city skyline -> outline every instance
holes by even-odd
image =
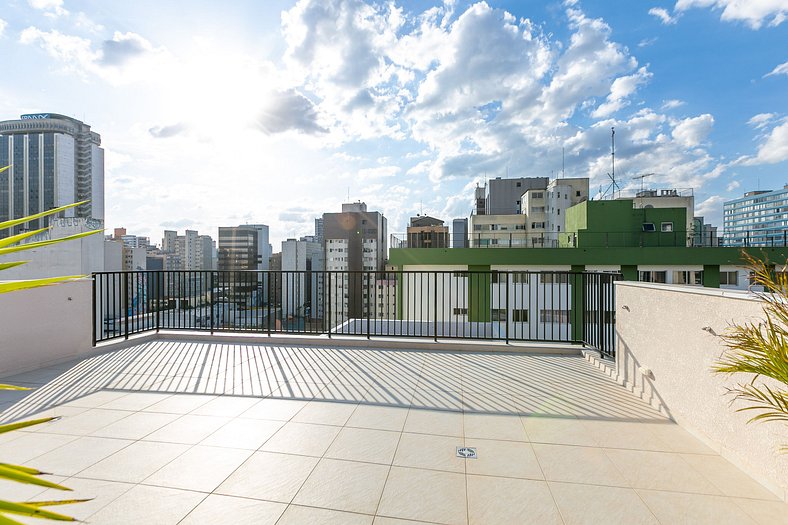
[[[656,2],[624,10],[592,1],[535,5],[512,2],[397,3],[382,6],[356,1],[241,4],[218,12],[208,4],[190,4],[188,12],[147,2],[114,6],[111,12],[87,1],[9,1],[0,17],[0,62],[15,74],[0,90],[0,119],[16,119],[21,113],[58,112],[83,120],[102,136],[106,154],[106,226],[124,226],[135,234],[157,239],[164,229],[205,231],[216,239],[218,226],[247,223],[269,224],[272,244],[313,233],[313,219],[340,209],[341,203],[359,200],[388,217],[390,233],[404,232],[408,218],[421,212],[449,221],[470,213],[474,184],[495,177],[558,177],[564,164],[567,176],[591,177],[590,195],[610,185],[610,127],[616,126],[616,172],[620,185],[633,190],[641,186],[635,175],[654,172],[646,186],[695,188],[697,214],[721,227],[722,203],[755,189],[779,189],[784,183],[788,144],[785,93],[788,71],[780,42],[786,39],[785,9],[756,2],[741,6],[722,0],[711,9],[696,1]]]

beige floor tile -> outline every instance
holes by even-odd
[[[373,525],[423,525],[427,522],[417,521],[395,518],[376,516],[373,522]]]
[[[248,410],[261,400],[253,397],[221,396],[204,404],[192,411],[191,414],[196,415],[204,415],[230,417],[235,417]]]
[[[108,525],[170,525],[177,523],[207,496],[203,493],[159,487],[137,485],[88,518],[89,523]]]
[[[104,480],[84,479],[77,477],[72,477],[62,481],[63,485],[71,489],[71,493],[53,489],[48,489],[34,499],[41,501],[82,499],[90,500],[78,503],[53,507],[49,507],[49,510],[67,515],[79,520],[85,521],[89,517],[134,487],[133,484]],[[42,523],[42,520],[36,520],[32,523]]]
[[[664,524],[687,525],[756,525],[753,520],[729,498],[720,496],[694,494],[638,489],[637,491],[641,498],[660,522]]]
[[[756,499],[777,500],[777,496],[725,459],[719,456],[688,454],[681,454],[682,458],[707,479],[726,496]]]
[[[343,426],[351,416],[357,405],[352,403],[343,403],[320,401],[311,401],[292,418],[293,422]]]
[[[127,440],[93,437],[81,437],[34,459],[25,465],[57,475],[71,476],[77,473],[128,446],[134,442]]]
[[[521,525],[531,524],[536,525],[563,524],[546,482],[540,481],[469,475],[467,479],[468,503],[468,519],[470,525],[516,524]]]
[[[605,449],[606,454],[623,474],[631,487],[638,488],[717,495],[722,493],[678,454],[672,453],[617,449]]]
[[[582,421],[589,433],[601,447],[641,450],[670,452],[672,447],[658,437],[657,431],[653,429],[653,425],[645,425],[641,423],[625,421],[615,421],[584,419]]]
[[[148,435],[144,439],[148,441],[156,441],[176,443],[193,444],[199,443],[231,420],[227,417],[209,416],[185,415]]]
[[[391,407],[361,404],[355,410],[345,425],[351,427],[363,428],[394,431],[399,432],[403,430],[409,409],[400,407]]]
[[[532,448],[529,443],[506,441],[485,440],[468,438],[465,442],[465,446],[477,448],[478,458],[465,460],[465,466],[467,474],[474,474],[494,476],[543,480],[544,476]]]
[[[422,390],[416,389],[411,400],[411,406],[420,408],[436,410],[461,411],[463,408],[461,391]]]
[[[735,503],[760,525],[784,525],[788,524],[788,503],[781,501],[769,501],[740,498],[731,498]]]
[[[251,452],[247,450],[203,446],[198,445],[191,448],[144,480],[143,484],[208,492],[214,490],[250,456]]]
[[[374,514],[378,504],[389,470],[389,466],[329,459],[322,459],[315,468],[295,497],[292,503],[301,505],[368,514]]]
[[[4,479],[0,479],[0,494],[2,494],[2,499],[10,501],[33,501],[39,499],[39,495],[46,492],[48,488],[36,485],[19,483]],[[67,478],[64,476],[42,475],[41,478],[54,483],[63,484]],[[67,493],[58,490],[59,497]],[[30,466],[28,463],[26,466]]]
[[[127,395],[129,393],[124,391],[100,390],[80,397],[78,397],[60,405],[63,406],[72,406],[90,408],[97,408],[106,403]]]
[[[465,445],[461,438],[420,434],[403,433],[395,454],[393,464],[398,466],[438,470],[460,473],[465,473],[465,459],[457,457],[456,448]]]
[[[26,464],[32,459],[47,453],[77,439],[78,436],[55,434],[13,432],[15,433],[0,434],[10,436],[15,435],[16,439],[0,444],[0,457],[10,462],[13,457],[13,464]]]
[[[304,524],[315,525],[368,525],[372,523],[373,517],[371,516],[318,508],[290,505],[277,523],[277,525],[300,525]]]
[[[109,437],[127,439],[141,439],[147,435],[172,422],[179,417],[177,414],[157,413],[149,412],[135,412],[120,420],[110,424],[92,433],[91,435],[101,437]]]
[[[213,395],[187,394],[176,394],[172,396],[147,407],[143,410],[151,412],[160,412],[180,414],[187,414],[217,397]]]
[[[418,520],[450,525],[467,523],[466,486],[464,474],[398,467],[392,467],[380,503],[377,514],[381,516]]]
[[[173,394],[167,393],[133,392],[126,395],[109,401],[101,406],[106,409],[134,411],[143,410],[157,403],[168,399]]]
[[[300,400],[272,399],[267,398],[262,400],[240,415],[241,417],[248,418],[266,419],[284,421],[288,421],[306,405],[308,401]]]
[[[124,418],[129,416],[131,412],[118,410],[108,410],[96,408],[83,411],[75,415],[65,415],[61,419],[44,424],[31,427],[28,430],[35,432],[42,432],[54,434],[64,434],[81,436],[85,436]],[[35,416],[37,418],[47,416]]]
[[[549,481],[560,481],[601,485],[620,486],[629,486],[627,481],[601,449],[595,448],[563,445],[531,444],[536,455],[545,477]]]
[[[400,432],[344,427],[329,448],[325,455],[330,458],[384,464],[391,465],[400,437]]]
[[[519,441],[527,441],[526,433],[519,416],[515,415],[504,415],[470,414],[466,413],[464,416],[464,431],[466,439],[473,438]]]
[[[288,503],[289,504],[318,462],[318,458],[263,452],[256,452],[217,488],[216,493]]]
[[[199,444],[205,445],[256,450],[261,446],[283,426],[284,422],[279,421],[254,419],[236,418],[225,424]]]
[[[554,482],[549,482],[550,488],[566,525],[595,525],[604,523],[606,525],[658,525],[657,520],[633,489],[629,488]]]
[[[303,423],[288,422],[260,448],[264,451],[322,457],[340,431],[341,427]]]
[[[507,390],[484,391],[478,392],[463,390],[463,409],[466,414],[471,413],[480,413],[518,416],[517,408],[513,400]]]
[[[138,441],[102,460],[80,472],[77,476],[85,478],[92,478],[131,483],[139,483],[188,450],[190,445]]]
[[[530,441],[536,443],[560,444],[584,446],[598,446],[598,442],[588,431],[585,425],[579,420],[575,418],[561,418],[532,416],[522,418],[526,433]]]
[[[463,414],[459,412],[449,412],[411,408],[410,410],[403,430],[406,432],[450,436],[454,436],[459,438],[463,438]]]
[[[665,450],[673,452],[695,454],[716,455],[716,452],[707,446],[700,440],[673,422],[665,422],[661,423],[642,423],[645,427],[649,428],[654,435],[665,444]]]
[[[231,521],[233,525],[274,525],[285,510],[287,504],[212,494],[206,498],[181,521],[178,525],[199,525],[227,523]]]

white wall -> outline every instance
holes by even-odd
[[[735,409],[744,405],[737,402],[732,405],[726,389],[751,378],[743,374],[730,377],[713,374],[711,368],[725,350],[716,334],[722,334],[732,322],[739,323],[762,317],[761,303],[745,292],[632,282],[617,282],[616,287],[617,371],[619,381],[669,416],[716,451],[786,500],[788,495],[788,454],[777,454],[778,447],[788,445],[788,425],[781,423],[746,423],[755,413],[736,413]],[[653,371],[653,378],[643,377],[640,367],[645,367]]]
[[[0,294],[0,375],[8,375],[53,364],[92,351],[91,327],[92,323],[92,280],[86,279],[76,281],[15,292]]]

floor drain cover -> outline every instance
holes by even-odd
[[[468,459],[477,459],[477,451],[475,447],[457,447],[456,451],[457,457]]]

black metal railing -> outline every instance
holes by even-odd
[[[366,336],[416,337],[582,343],[612,357],[615,352],[615,313],[613,283],[621,277],[618,273],[486,271],[378,271],[351,272],[327,271],[131,271],[94,273],[94,343],[153,330],[227,331],[234,332],[316,334]]]

